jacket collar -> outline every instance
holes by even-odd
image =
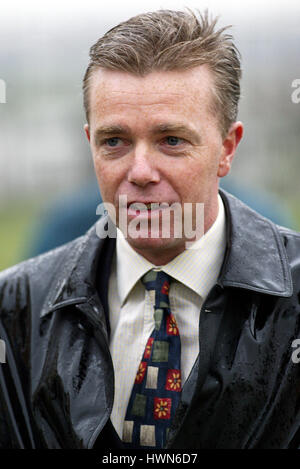
[[[230,194],[220,189],[220,194],[223,200],[226,214],[227,234],[227,242],[226,253],[218,282],[223,287],[236,287],[266,294],[287,297],[292,295],[293,288],[289,264],[281,236],[275,224],[259,214]],[[66,259],[53,288],[49,290],[49,295],[41,311],[41,317],[49,312],[69,305],[89,302],[93,303],[97,297],[96,282],[98,262],[107,264],[107,252],[111,259],[115,244],[115,238],[100,239],[97,234],[102,232],[107,223],[107,217],[103,217],[83,236],[71,243],[72,249],[66,251]]]
[[[97,288],[97,271],[99,267],[104,270],[109,267],[115,247],[116,230],[111,230],[110,237],[102,238],[97,234],[103,233],[106,229],[108,218],[104,216],[90,228],[85,235],[78,238],[66,245],[65,253],[65,257],[61,262],[61,267],[52,284],[50,287],[48,296],[42,308],[40,316],[43,317],[48,313],[57,309],[74,304],[89,303],[93,306],[100,303]]]
[[[237,287],[272,295],[287,297],[292,295],[293,287],[290,268],[282,237],[276,225],[268,219],[259,214],[232,195],[220,189],[220,194],[224,203],[227,223],[227,246],[225,258],[219,279],[219,285]]]

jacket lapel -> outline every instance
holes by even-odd
[[[290,269],[282,238],[276,225],[256,212],[236,198],[222,190],[219,191],[225,206],[227,226],[227,251],[218,282],[223,286],[236,287],[276,296],[288,297],[292,296],[293,288]]]

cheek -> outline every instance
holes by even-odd
[[[94,166],[96,175],[101,193],[102,197],[107,201],[110,199],[109,195],[113,190],[114,183],[113,179],[113,175],[109,169],[109,166],[105,165],[99,158],[95,158],[94,161]]]
[[[93,162],[96,173],[98,177],[102,177],[100,176],[104,174],[109,170],[109,165],[107,161],[105,161],[105,160],[98,150],[94,147],[92,147],[92,150]]]
[[[184,167],[176,172],[176,176],[173,180],[173,187],[180,195],[181,199],[187,202],[196,202],[205,198],[205,194],[211,190],[217,180],[217,161],[213,158],[206,158],[199,155],[197,159],[192,162],[186,162]]]
[[[98,157],[97,156],[94,160],[95,171],[102,197],[107,202],[113,202],[124,180],[124,170],[121,163],[116,161],[112,162],[110,161],[106,161]]]

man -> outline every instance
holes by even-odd
[[[161,11],[135,17],[110,30],[91,49],[91,61],[84,77],[84,100],[87,117],[85,131],[89,140],[101,193],[110,217],[104,216],[86,235],[44,255],[32,259],[1,274],[0,283],[1,314],[0,335],[6,345],[6,362],[0,368],[1,391],[0,438],[1,447],[66,448],[297,448],[299,444],[299,367],[292,358],[294,341],[299,335],[299,234],[277,226],[219,188],[219,179],[229,173],[236,148],[243,134],[243,124],[236,120],[239,95],[240,64],[237,51],[229,35],[215,29],[216,22],[189,12]],[[178,231],[189,220],[191,229]],[[203,219],[196,210],[204,206]]]

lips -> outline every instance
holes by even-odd
[[[127,213],[129,217],[140,217],[147,216],[145,217],[155,216],[159,215],[162,211],[168,208],[169,208],[169,204],[165,202],[149,201],[136,201],[129,203],[127,206]]]
[[[133,203],[128,205],[128,208],[132,210],[151,210],[152,206],[152,203],[145,203],[139,202],[135,202]]]
[[[168,208],[169,206],[170,205],[166,202],[148,201],[142,201],[144,202],[139,201],[130,202],[127,206],[128,209],[135,210],[143,211],[148,210],[154,210]]]

